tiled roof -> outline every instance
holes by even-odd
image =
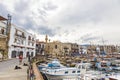
[[[1,16],[0,17],[0,21],[3,20],[7,20],[7,19]]]

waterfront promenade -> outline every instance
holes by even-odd
[[[27,59],[23,59],[23,61],[21,65],[19,65],[19,59],[13,58],[15,59],[4,60],[6,61],[0,61],[0,80],[28,80],[27,77],[27,72],[28,66],[23,66],[23,63],[27,63],[28,65],[28,63]],[[33,62],[33,71],[34,69],[35,80],[44,80],[38,69],[35,62],[34,64]],[[16,65],[22,68],[23,69],[15,69],[17,70],[14,69]]]
[[[33,66],[34,74],[36,78],[35,80],[44,80],[42,75],[39,71],[36,65],[36,63],[33,63]]]
[[[19,65],[19,60],[17,59],[12,59],[8,60],[0,62],[0,80],[27,80],[27,70],[28,66]],[[17,64],[19,66],[23,69],[18,69],[16,70],[14,69]],[[23,59],[23,63],[27,63],[27,60],[25,59]]]

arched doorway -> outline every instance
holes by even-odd
[[[33,52],[31,52],[31,57],[33,57]]]
[[[30,55],[29,52],[27,52],[26,57],[28,57]]]
[[[16,58],[16,51],[12,51],[11,58]]]

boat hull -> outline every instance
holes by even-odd
[[[80,75],[54,75],[46,74],[46,76],[48,79],[49,80],[80,80]]]

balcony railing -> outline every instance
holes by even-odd
[[[27,38],[23,35],[21,35],[15,34],[16,37],[25,38]]]

